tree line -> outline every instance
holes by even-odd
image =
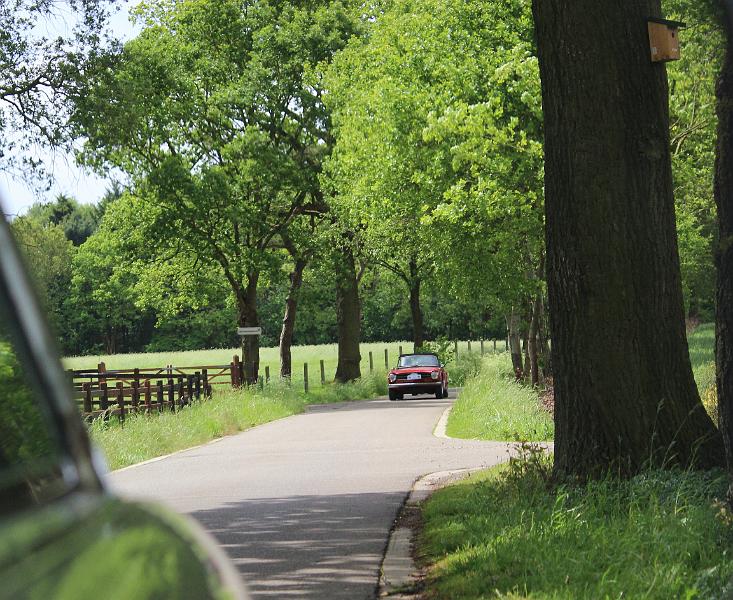
[[[101,173],[122,172],[124,180],[97,218],[97,228],[74,250],[67,282],[48,292],[70,311],[56,310],[65,339],[120,349],[146,340],[147,347],[175,347],[184,338],[208,345],[231,344],[234,326],[261,326],[278,333],[282,376],[290,375],[290,346],[295,342],[338,341],[340,382],[359,377],[359,341],[408,337],[419,347],[436,337],[509,337],[514,370],[535,386],[551,373],[555,376],[558,435],[556,470],[562,477],[597,472],[613,464],[629,474],[641,468],[642,457],[674,456],[670,463],[711,465],[719,462],[720,434],[702,411],[686,356],[684,318],[711,320],[727,299],[712,263],[716,249],[727,248],[714,200],[725,196],[725,167],[716,167],[715,130],[725,119],[725,77],[719,77],[727,37],[721,4],[649,0],[629,11],[616,0],[599,9],[585,0],[566,10],[558,0],[383,1],[366,5],[343,0],[295,3],[272,0],[162,0],[138,5],[139,34],[127,43],[100,45],[95,24],[56,86],[61,89],[54,141],[78,140],[78,162]],[[668,67],[650,63],[645,19],[664,15],[695,23],[685,30],[682,60]],[[39,222],[56,236],[60,254],[62,221],[51,204],[15,221],[17,230]],[[258,378],[260,339],[247,337],[243,347],[246,380]],[[725,327],[718,336],[720,389],[725,388]],[[40,131],[31,119],[7,127]],[[15,0],[27,12],[44,8]],[[19,40],[24,24],[13,21]],[[86,21],[101,22],[97,11]]]

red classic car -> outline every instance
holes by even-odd
[[[402,399],[405,394],[417,395],[422,394],[434,394],[438,399],[448,397],[448,376],[437,355],[429,353],[417,353],[415,354],[404,354],[400,355],[397,367],[391,370],[388,375],[388,392],[390,400]]]

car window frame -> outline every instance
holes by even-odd
[[[95,463],[88,435],[71,394],[71,385],[62,367],[55,339],[51,334],[40,306],[39,300],[4,213],[0,221],[0,300],[3,304],[8,319],[7,328],[16,351],[25,371],[29,386],[39,402],[43,403],[56,435],[60,450],[59,465],[67,492],[81,488],[87,491],[104,491],[99,466]]]

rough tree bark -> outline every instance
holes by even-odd
[[[238,322],[239,327],[259,327],[259,319],[257,305],[257,288],[259,276],[259,271],[250,271],[247,275],[247,282],[244,288],[240,286],[235,290],[237,302]],[[259,335],[242,336],[243,374],[243,380],[245,384],[252,385],[256,383],[259,375]]]
[[[520,316],[514,307],[509,316],[506,318],[508,331],[509,347],[511,356],[513,372],[518,376],[521,376],[523,369],[521,344],[520,333]]]
[[[661,16],[660,1],[533,0],[544,111],[547,269],[555,395],[555,475],[559,478],[596,476],[612,470],[628,476],[651,464],[709,467],[723,463],[721,438],[701,404],[692,374],[687,348],[676,236],[669,142],[668,92],[665,65],[651,62],[646,18]]]
[[[724,441],[729,472],[733,472],[733,166],[733,81],[733,35],[731,22],[726,20],[727,47],[716,91],[717,99],[718,137],[715,170],[714,193],[718,212],[719,234],[719,243],[716,255],[717,274],[716,295],[716,377],[718,401],[719,425]],[[732,12],[728,18],[733,18]]]
[[[413,328],[413,340],[415,349],[420,348],[424,342],[424,330],[423,315],[420,302],[420,293],[421,281],[418,268],[416,261],[412,259],[409,264],[410,276],[409,286],[410,290],[410,305]]]
[[[540,374],[538,360],[539,350],[538,345],[538,336],[540,325],[542,298],[542,292],[538,291],[532,304],[532,312],[528,334],[528,346],[527,350],[529,359],[531,386],[538,386],[540,383]]]
[[[343,247],[335,259],[336,270],[336,295],[338,346],[338,360],[335,381],[343,383],[360,378],[360,364],[361,358],[359,349],[361,325],[361,310],[357,277],[353,253],[349,247]]]
[[[295,326],[299,294],[303,279],[303,272],[307,265],[307,261],[304,257],[294,256],[294,264],[293,269],[289,276],[290,280],[290,284],[287,297],[279,344],[280,360],[280,374],[281,378],[290,378],[292,373],[292,361],[291,350]]]

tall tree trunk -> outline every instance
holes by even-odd
[[[507,318],[507,322],[509,345],[511,356],[513,372],[517,378],[521,377],[523,372],[522,355],[520,333],[520,316],[514,307]]]
[[[532,311],[528,333],[528,355],[529,359],[531,386],[538,386],[540,383],[540,375],[538,363],[538,332],[540,325],[540,318],[542,299],[542,292],[538,290],[532,305]]]
[[[718,138],[715,171],[715,198],[718,212],[719,234],[719,245],[716,253],[717,273],[716,296],[716,376],[718,403],[719,423],[725,446],[728,470],[733,473],[733,166],[733,91],[733,35],[731,22],[726,22],[727,44],[725,57],[717,85]],[[728,17],[733,20],[733,13]]]
[[[336,298],[338,341],[338,360],[335,381],[343,383],[360,378],[360,353],[361,309],[355,263],[353,253],[349,247],[344,247],[336,258]]]
[[[290,274],[290,284],[287,297],[279,344],[280,360],[281,364],[280,369],[280,374],[281,378],[290,378],[292,373],[292,363],[291,350],[296,319],[299,293],[302,284],[303,276],[303,272],[307,264],[306,260],[302,258],[296,258],[292,272]]]
[[[538,336],[539,356],[538,360],[541,367],[542,377],[545,378],[552,376],[552,370],[550,344],[546,332],[546,318],[545,299],[544,294],[541,294],[539,308],[540,308]]]
[[[238,323],[240,327],[259,327],[259,320],[257,306],[257,288],[259,276],[259,271],[250,271],[247,276],[247,283],[245,288],[238,288],[237,294]],[[259,368],[259,335],[242,336],[243,374],[243,380],[245,384],[250,385],[257,383]]]
[[[542,90],[545,132],[545,168],[547,275],[552,338],[552,359],[555,382],[555,473],[558,478],[598,476],[611,470],[630,475],[651,464],[709,467],[723,463],[721,438],[701,404],[693,377],[687,348],[677,246],[669,142],[668,92],[665,65],[651,62],[646,18],[661,15],[660,0],[642,0],[632,3],[619,0],[533,0]]]
[[[409,296],[413,330],[413,340],[415,349],[420,348],[424,342],[424,332],[423,315],[420,302],[420,294],[421,280],[418,271],[417,265],[415,260],[411,260],[409,265],[410,273],[410,298]]]
[[[117,353],[117,333],[114,327],[110,327],[105,335],[105,350],[108,355],[112,355]]]

